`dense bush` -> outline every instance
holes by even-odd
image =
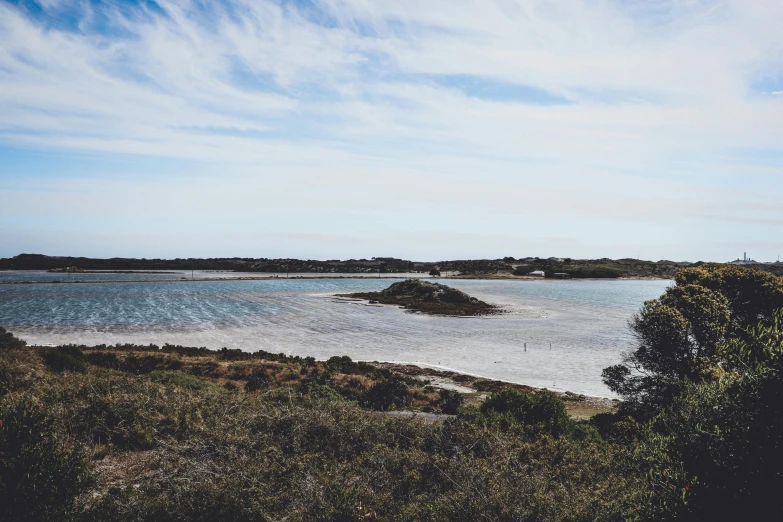
[[[4,328],[0,326],[0,350],[9,349],[17,349],[22,348],[26,346],[26,342],[14,336]]]
[[[252,392],[260,390],[269,387],[269,377],[265,370],[258,370],[248,377],[247,383],[245,385],[245,392]]]
[[[459,392],[442,389],[439,392],[439,401],[441,412],[445,414],[456,414],[462,406],[464,402],[464,397]]]
[[[84,373],[86,370],[85,358],[82,352],[78,348],[67,346],[60,346],[62,347],[47,348],[41,349],[41,354],[45,363],[52,371],[61,372],[66,370]]]
[[[733,339],[743,339],[747,328],[755,326],[758,321],[770,321],[776,309],[783,308],[783,279],[763,272],[724,265],[705,265],[678,271],[675,286],[668,289],[662,297],[645,303],[641,311],[630,324],[638,340],[638,348],[627,355],[623,363],[604,369],[603,380],[610,389],[623,397],[623,410],[638,419],[646,420],[658,413],[678,395],[686,382],[698,383],[712,379],[714,369],[725,365],[729,356],[722,348]]]
[[[506,389],[498,393],[493,394],[481,405],[480,410],[485,416],[495,420],[504,428],[514,425],[524,426],[526,432],[532,436],[536,436],[544,433],[556,436],[566,433],[571,426],[572,422],[568,416],[564,403],[555,393],[543,391],[533,392],[523,392],[512,389]]]
[[[362,410],[359,404],[384,409],[404,407],[412,400],[437,402],[401,378],[370,377],[331,371],[323,362],[306,368],[307,374],[298,389],[286,380],[291,368],[304,368],[297,361],[287,368],[277,363],[242,361],[263,382],[270,384],[264,393],[237,394],[213,378],[160,369],[140,373],[118,370],[116,362],[139,354],[102,348],[88,351],[88,359],[102,364],[88,366],[86,374],[49,372],[37,350],[7,351],[0,360],[37,380],[35,386],[13,379],[14,394],[34,397],[54,418],[51,428],[58,440],[83,442],[95,462],[95,484],[71,504],[81,520],[361,520],[615,520],[636,512],[649,494],[644,477],[617,466],[619,453],[605,445],[576,442],[564,437],[525,438],[464,417],[433,425],[405,416],[388,416]],[[133,362],[133,368],[170,367],[171,356],[160,353],[146,365]],[[184,370],[194,363],[180,356]],[[115,353],[116,359],[98,353]]]
[[[56,437],[53,419],[38,406],[27,400],[7,400],[0,404],[0,520],[15,521],[33,521],[46,520],[59,521],[76,519],[75,504],[78,495],[82,493],[89,484],[85,463],[78,447],[69,447]]]
[[[410,404],[411,400],[406,384],[400,379],[393,378],[388,380],[375,383],[367,392],[367,404],[372,409],[382,411],[387,411],[391,409],[398,408]]]
[[[116,354],[112,352],[91,351],[86,354],[87,362],[94,365],[114,369],[120,369],[121,365],[120,361]]]
[[[732,266],[707,265],[678,272],[675,286],[658,299],[647,303],[631,324],[640,343],[623,364],[605,369],[603,376],[606,383],[626,399],[618,414],[598,417],[592,421],[611,440],[628,444],[628,448],[646,448],[647,455],[636,453],[630,461],[639,466],[647,465],[654,499],[665,498],[666,516],[702,520],[729,519],[782,519],[783,513],[777,496],[783,485],[783,350],[783,279],[761,272]]]

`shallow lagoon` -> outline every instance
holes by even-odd
[[[327,358],[333,355],[347,355],[356,360],[397,361],[436,366],[507,381],[601,396],[611,396],[600,380],[601,369],[617,362],[633,341],[626,322],[645,300],[660,296],[670,281],[604,280],[539,281],[499,280],[447,280],[441,281],[483,300],[505,307],[509,314],[484,318],[433,317],[408,313],[393,307],[344,302],[332,298],[332,294],[383,289],[397,279],[281,279],[252,281],[139,282],[83,284],[0,284],[0,323],[31,343],[169,343],[216,348],[224,346]]]

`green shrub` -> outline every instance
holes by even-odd
[[[349,374],[354,370],[355,363],[347,356],[333,356],[327,360],[326,364],[331,371]]]
[[[57,372],[61,372],[66,370],[84,373],[86,372],[85,356],[77,347],[64,346],[52,348],[44,348],[41,352],[44,362],[50,370]]]
[[[89,363],[94,365],[106,368],[119,370],[121,366],[120,362],[116,354],[111,352],[92,351],[87,354],[86,358]]]
[[[326,385],[322,385],[315,382],[305,382],[299,388],[299,394],[306,395],[312,398],[317,398],[338,401],[342,401],[343,397],[339,392],[330,386]]]
[[[509,388],[493,394],[480,407],[481,413],[499,423],[503,429],[515,424],[524,426],[526,432],[532,436],[545,433],[557,436],[567,433],[572,423],[568,415],[563,401],[554,393],[545,391],[529,392],[522,392]]]
[[[245,386],[245,392],[252,392],[267,388],[269,387],[269,378],[267,373],[263,370],[259,370],[250,375]]]
[[[180,372],[182,371],[157,370],[150,373],[149,376],[152,381],[167,385],[174,386],[190,390],[202,390],[211,386],[212,382]]]
[[[7,349],[17,349],[22,348],[26,346],[26,342],[16,337],[11,333],[6,330],[2,327],[0,327],[0,350]]]
[[[132,354],[121,361],[121,370],[129,373],[140,374],[146,374],[156,370],[165,369],[166,366],[164,357],[152,355],[146,355],[139,357]]]
[[[442,389],[439,392],[439,400],[441,412],[447,414],[456,414],[462,406],[464,402],[464,397],[459,392]]]
[[[76,519],[74,505],[75,499],[89,484],[89,477],[79,448],[67,448],[55,435],[54,420],[27,399],[14,402],[6,401],[0,407],[0,520],[10,521],[71,520]]]
[[[406,385],[401,379],[395,378],[377,382],[367,391],[367,404],[372,409],[382,411],[387,411],[391,409],[409,405],[412,401]]]

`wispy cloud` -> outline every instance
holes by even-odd
[[[487,178],[525,186],[540,186],[542,211],[579,213],[601,219],[645,208],[644,216],[677,212],[664,194],[650,201],[638,195],[657,182],[684,187],[685,203],[698,208],[703,186],[716,188],[724,199],[710,204],[729,206],[732,186],[758,171],[742,150],[783,151],[783,90],[783,7],[777,0],[697,2],[682,0],[626,1],[488,1],[326,0],[311,2],[257,0],[117,3],[49,0],[35,4],[0,3],[0,144],[33,149],[176,158],[214,162],[217,180],[229,176],[265,180],[283,171],[307,184],[321,185],[326,178],[336,192],[373,179],[410,173],[449,179],[463,188]],[[557,194],[548,180],[562,187],[584,186],[583,194],[595,204]],[[764,202],[781,194],[781,181],[747,198]],[[616,194],[625,203],[606,208],[604,193]],[[783,176],[783,169],[774,167],[763,176]],[[782,215],[777,211],[762,218],[774,222]],[[341,199],[325,188],[324,198]],[[493,208],[491,197],[480,208]]]

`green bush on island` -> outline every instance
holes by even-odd
[[[339,297],[348,297],[358,299],[365,299],[370,301],[401,306],[408,310],[437,315],[466,316],[476,316],[496,314],[501,311],[495,306],[484,302],[461,291],[442,284],[423,281],[416,279],[408,279],[400,282],[394,283],[387,288],[378,292],[365,292],[349,294],[338,294]]]

